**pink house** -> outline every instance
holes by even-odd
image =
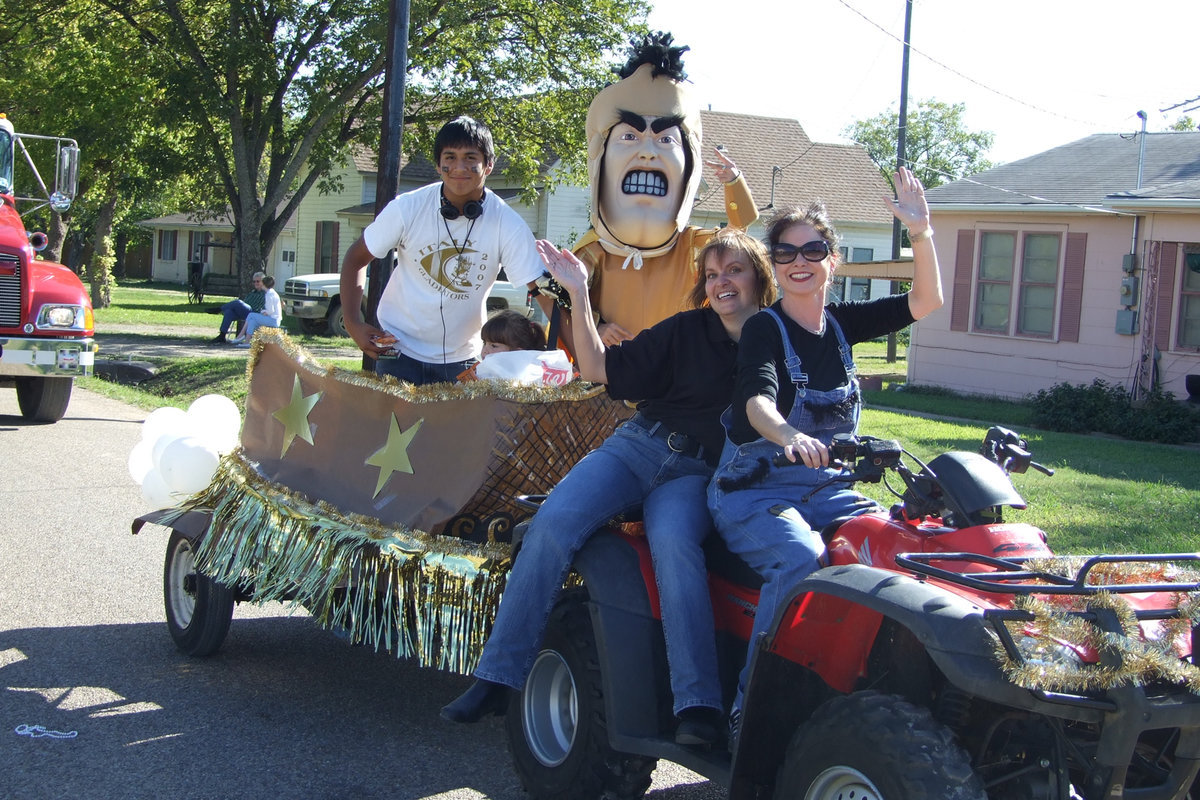
[[[945,307],[913,328],[907,378],[914,385],[942,386],[959,392],[1019,397],[1061,382],[1087,384],[1098,378],[1138,393],[1155,384],[1183,399],[1189,382],[1195,392],[1200,370],[1200,133],[1098,134],[928,191],[946,299]]]

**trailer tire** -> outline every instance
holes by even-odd
[[[230,626],[234,605],[234,594],[232,590],[195,570],[194,542],[179,531],[173,529],[168,544],[164,568],[164,600],[168,630],[177,647],[188,656],[201,657],[211,655],[221,646]]]
[[[833,698],[820,706],[792,738],[777,777],[775,796],[822,800],[849,797],[865,800],[987,800],[981,780],[973,770],[966,752],[957,744],[951,731],[934,720],[929,711],[895,696],[866,691]]]
[[[505,722],[511,756],[523,787],[533,800],[596,800],[601,797],[628,800],[640,799],[649,788],[656,759],[615,752],[608,744],[603,686],[595,640],[583,590],[566,591],[554,609],[547,624],[543,645],[523,690],[513,694]]]
[[[18,403],[23,418],[31,421],[49,423],[56,422],[64,416],[70,401],[74,379],[67,377],[23,377],[16,379],[16,388]]]

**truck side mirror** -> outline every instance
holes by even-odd
[[[56,168],[56,189],[51,198],[51,203],[54,210],[61,213],[69,208],[77,192],[78,172],[80,157],[80,149],[73,144],[61,146],[58,152],[58,160]],[[65,203],[61,208],[58,206]]]

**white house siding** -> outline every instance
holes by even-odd
[[[335,172],[342,179],[343,191],[339,193],[322,195],[315,189],[307,194],[298,209],[293,219],[296,230],[296,258],[294,274],[298,275],[316,273],[316,231],[318,222],[338,222],[338,244],[335,260],[335,271],[347,249],[361,233],[361,229],[353,229],[348,221],[336,213],[340,210],[358,204],[361,200],[363,177],[351,163]]]
[[[1061,382],[1088,383],[1098,378],[1130,388],[1135,378],[1139,336],[1116,334],[1122,255],[1130,251],[1132,219],[1124,216],[1080,214],[1039,215],[1039,224],[1017,215],[953,213],[942,212],[934,215],[935,238],[946,301],[944,307],[914,326],[908,362],[908,380],[915,385],[942,386],[956,391],[1017,398]],[[1056,338],[1042,339],[950,330],[954,291],[954,273],[959,230],[1057,231],[1061,234],[1087,233],[1078,342],[1061,341],[1064,246],[1060,248],[1055,326]],[[971,318],[973,322],[975,283],[971,281]],[[973,259],[978,263],[978,238]]]

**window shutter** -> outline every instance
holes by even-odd
[[[972,278],[974,266],[974,253],[975,231],[971,229],[962,229],[957,232],[957,241],[952,292],[950,330],[955,331],[968,331],[969,325]]]
[[[195,231],[189,231],[188,241],[187,258],[186,260],[190,262],[194,260],[195,252]]]
[[[1159,351],[1168,351],[1171,345],[1170,334],[1173,303],[1175,292],[1176,271],[1178,260],[1179,244],[1172,242],[1161,243],[1155,302],[1154,342]]]
[[[340,223],[334,221],[332,225],[333,240],[331,250],[331,255],[330,272],[336,273],[340,271],[339,249],[340,231]]]
[[[1079,342],[1082,302],[1082,292],[1086,255],[1087,233],[1067,233],[1064,263],[1064,274],[1061,304],[1059,340],[1069,342]]]
[[[323,271],[321,265],[322,242],[323,224],[319,220],[315,225],[314,251],[313,258],[313,272],[319,273]]]

